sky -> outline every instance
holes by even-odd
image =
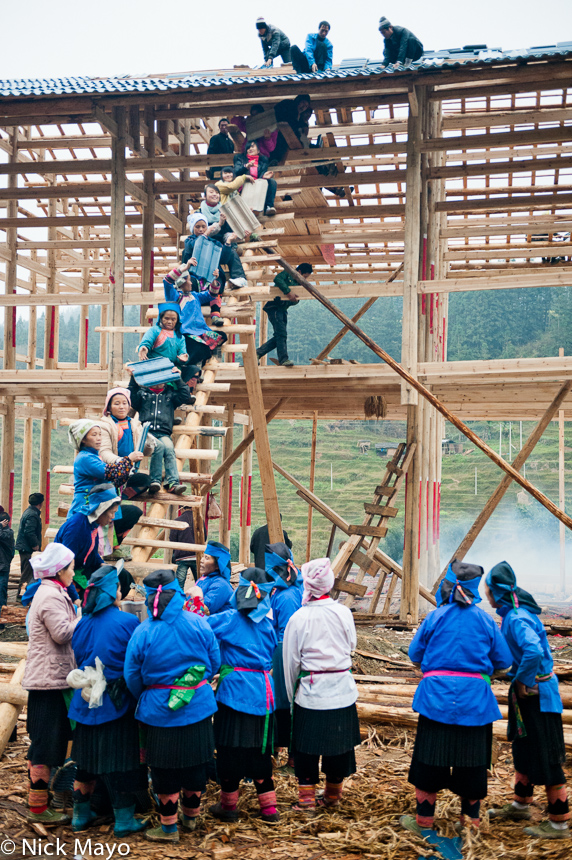
[[[0,54],[0,80],[35,77],[145,75],[232,67],[237,64],[258,65],[262,62],[260,44],[255,31],[255,19],[262,15],[285,31],[292,42],[302,46],[307,32],[316,32],[319,21],[325,18],[330,21],[335,63],[348,58],[365,57],[374,60],[382,57],[382,39],[377,28],[381,15],[412,30],[428,49],[448,48],[480,43],[508,49],[538,46],[572,39],[572,0],[545,0],[542,4],[529,0],[481,0],[480,4],[452,0],[405,0],[377,3],[366,0],[291,0],[286,4],[256,0],[219,0],[212,2],[159,3],[153,0],[97,0],[96,4],[82,0],[25,0],[21,3],[2,3],[2,50]]]

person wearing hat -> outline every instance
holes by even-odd
[[[7,601],[7,594],[10,566],[15,554],[15,546],[14,533],[10,525],[10,515],[3,510],[0,514],[0,614]],[[4,630],[4,624],[0,623],[0,630]]]
[[[518,586],[516,576],[511,566],[505,560],[492,568],[485,579],[485,595],[502,619],[501,632],[505,639],[511,656],[508,733],[508,740],[512,741],[512,751],[515,774],[514,801],[499,808],[489,810],[489,818],[496,820],[525,820],[531,818],[530,808],[535,784],[544,785],[546,790],[548,819],[539,824],[525,827],[523,832],[540,839],[561,839],[570,837],[569,824],[570,815],[565,773],[562,768],[566,758],[561,715],[563,707],[559,691],[558,680],[553,671],[553,660],[545,629],[540,618],[542,610],[532,595]]]
[[[123,676],[125,655],[130,638],[139,624],[137,617],[120,610],[121,591],[118,569],[105,564],[91,575],[84,595],[81,619],[75,629],[71,642],[78,668],[68,675],[69,685],[75,689],[68,714],[76,724],[73,734],[72,757],[78,768],[74,784],[72,831],[77,832],[85,830],[97,816],[90,804],[97,778],[101,777],[107,789],[113,809],[115,821],[114,836],[121,837],[142,830],[146,824],[133,818],[136,804],[134,793],[144,787],[146,780],[141,778],[138,726],[134,716],[136,701],[126,688]]]
[[[322,558],[302,565],[303,590],[302,607],[291,616],[284,633],[283,657],[286,690],[293,709],[292,747],[295,771],[299,786],[299,798],[293,809],[300,811],[312,810],[317,806],[334,807],[339,805],[344,779],[356,771],[355,746],[361,742],[356,705],[357,687],[351,674],[352,654],[357,642],[354,620],[349,608],[332,599],[329,594],[334,585],[334,575],[328,558]],[[326,779],[324,796],[316,800],[316,786],[319,781],[320,756]]]
[[[229,122],[228,117],[224,117],[219,120],[218,124],[219,132],[211,136],[207,150],[207,155],[213,155],[230,154],[234,153],[234,143],[229,134]],[[207,169],[207,175],[210,180],[214,180],[216,174],[220,172],[220,167],[212,167]]]
[[[216,701],[209,682],[220,667],[220,651],[214,634],[205,619],[198,614],[184,611],[185,596],[172,570],[158,570],[148,574],[143,581],[146,591],[149,618],[135,630],[128,645],[124,668],[126,685],[138,701],[136,717],[146,731],[146,761],[150,768],[153,787],[159,799],[160,826],[144,833],[149,841],[175,843],[179,841],[177,818],[180,793],[182,788],[182,827],[187,830],[195,830],[200,812],[200,802],[207,783],[207,767],[214,754],[212,716],[216,710]]]
[[[21,574],[18,584],[17,597],[19,601],[23,592],[34,577],[34,573],[30,563],[32,553],[41,549],[42,541],[42,526],[41,511],[45,496],[41,493],[37,492],[31,494],[28,498],[28,506],[21,516],[15,547],[19,554]]]
[[[193,254],[195,243],[199,236],[204,235],[212,241],[219,241],[215,238],[220,231],[220,220],[209,224],[209,220],[203,212],[196,212],[188,216],[187,223],[189,230],[189,235],[185,240],[182,258],[183,265],[189,262],[191,266],[197,265],[197,261]],[[248,284],[240,258],[235,248],[231,245],[219,243],[222,248],[220,259],[220,264],[227,266],[229,273],[229,282],[233,288],[244,287]],[[217,278],[224,282],[222,270],[218,270]],[[176,297],[169,298],[166,289],[165,293],[167,300],[177,301]],[[187,269],[179,266],[181,276]],[[182,331],[186,333],[183,319]],[[216,295],[213,291],[212,296]],[[202,304],[207,303],[203,300]]]
[[[270,592],[274,586],[273,580],[260,568],[249,568],[241,572],[238,586],[232,597],[232,608],[209,617],[208,621],[219,643],[221,655],[220,677],[216,693],[218,708],[214,718],[214,726],[217,755],[217,771],[221,787],[220,801],[209,808],[209,812],[219,820],[233,822],[238,820],[237,806],[241,779],[250,778],[254,781],[262,820],[271,825],[280,821],[276,805],[276,795],[272,772],[274,688],[271,676],[272,658],[276,645],[276,636],[270,616]]]
[[[67,675],[75,666],[71,640],[78,620],[74,606],[67,592],[74,576],[74,553],[60,543],[53,543],[31,561],[35,579],[42,580],[28,613],[28,650],[22,686],[28,693],[26,729],[31,741],[27,756],[29,781],[28,803],[29,809],[27,817],[31,822],[43,824],[66,824],[70,820],[67,815],[48,807],[48,790],[51,768],[61,766],[65,761],[68,741],[72,738],[67,710],[71,691],[67,682]]]
[[[140,360],[150,360],[162,357],[169,359],[172,363],[181,368],[186,368],[188,363],[185,339],[181,332],[181,311],[179,305],[175,302],[166,302],[158,304],[158,322],[146,332],[137,348]]]
[[[487,796],[487,771],[490,767],[492,746],[492,723],[502,716],[491,688],[491,677],[506,671],[511,662],[510,653],[493,618],[480,608],[479,582],[484,572],[478,565],[453,560],[436,594],[437,609],[426,616],[409,648],[409,657],[424,674],[413,699],[413,710],[419,713],[415,744],[408,779],[416,787],[416,815],[403,815],[400,820],[402,827],[419,835],[422,829],[433,827],[437,793],[446,787],[461,798],[460,822],[478,828],[480,821],[480,801]]]
[[[199,566],[199,578],[196,584],[202,591],[204,604],[207,608],[210,614],[223,612],[231,608],[231,601],[233,590],[230,583],[231,573],[231,557],[229,549],[221,543],[209,540]]]
[[[333,46],[327,37],[330,31],[330,23],[324,20],[320,22],[318,32],[308,34],[306,39],[304,53],[296,45],[291,47],[291,54],[294,70],[299,74],[314,72],[322,72],[332,68],[333,62]]]
[[[139,451],[143,430],[141,423],[137,418],[128,416],[131,409],[131,394],[127,388],[113,388],[107,394],[102,416],[99,420],[101,439],[99,454],[105,464],[114,464],[135,451]],[[148,490],[151,482],[150,476],[139,471],[129,477],[121,493],[123,499],[132,499]],[[155,438],[149,433],[146,438],[143,456],[150,456],[153,452],[156,444]]]
[[[275,705],[276,729],[275,748],[290,748],[291,732],[291,711],[285,683],[283,656],[283,642],[286,625],[294,613],[301,607],[302,595],[302,583],[301,572],[294,564],[292,550],[283,542],[273,544],[267,544],[265,554],[265,572],[274,580],[274,588],[271,594],[271,604],[274,628],[277,636],[277,644],[273,657],[273,676],[275,691]],[[293,759],[290,755],[287,767],[293,769]]]
[[[256,26],[263,50],[264,64],[267,67],[272,67],[274,59],[280,56],[284,64],[291,62],[291,53],[290,40],[283,31],[273,25],[267,23],[264,17],[259,17],[256,21]]]
[[[421,42],[411,31],[406,28],[391,24],[387,17],[381,17],[379,23],[379,31],[384,39],[384,48],[383,67],[392,66],[399,64],[407,66],[421,58],[423,54],[423,46]]]
[[[75,573],[73,578],[82,593],[92,573],[103,565],[103,559],[100,554],[99,535],[99,527],[104,528],[111,524],[118,510],[121,501],[113,484],[105,483],[92,488],[85,509],[68,516],[57,532],[54,542],[65,546],[74,553],[75,561]]]

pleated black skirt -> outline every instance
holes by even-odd
[[[68,743],[72,737],[72,732],[67,712],[67,707],[62,690],[30,690],[28,695],[27,716],[27,731],[31,741],[27,756],[32,764],[41,764],[53,767],[61,766],[65,761]]]
[[[121,718],[98,725],[88,725],[77,723],[73,733],[72,756],[80,769],[98,775],[137,770],[140,762],[139,727],[134,717],[134,712],[130,711]]]
[[[213,757],[214,749],[214,739],[212,719],[210,716],[203,720],[186,726],[162,727],[146,725],[146,762],[150,767],[163,768],[185,768],[194,767],[209,761]]]
[[[542,785],[558,785],[565,781],[562,766],[566,758],[561,715],[557,713],[549,713],[540,711],[540,700],[539,695],[518,700],[518,704],[526,732],[526,737],[520,737],[514,732],[509,732],[509,738],[512,742],[513,757],[515,770],[526,775],[533,784]],[[512,697],[509,694],[509,727],[514,726],[516,722]]]
[[[295,704],[293,719],[293,751],[311,755],[334,756],[340,755],[351,750],[361,742],[356,704],[344,708],[324,710],[311,710]]]
[[[218,709],[214,716],[214,730],[215,742],[217,749],[221,746],[237,748],[262,748],[264,738],[265,716],[248,714],[237,711],[219,702]],[[268,746],[272,749],[274,730],[274,715],[270,714],[268,729]]]
[[[491,762],[492,742],[492,724],[481,726],[466,726],[445,724],[420,715],[417,730],[413,754],[413,759],[427,765],[439,767],[489,767]]]

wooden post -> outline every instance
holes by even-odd
[[[143,189],[147,196],[147,202],[143,207],[142,250],[142,291],[153,291],[154,269],[153,261],[154,247],[154,225],[155,221],[154,210],[155,197],[154,192],[154,170],[148,170],[143,172]],[[155,153],[155,122],[153,106],[145,107],[144,115],[147,132],[145,139],[145,147],[148,157],[153,157]],[[148,322],[146,316],[146,307],[142,305],[140,309],[140,324],[145,326]]]
[[[39,475],[39,480],[40,492],[44,495],[45,499],[42,518],[44,527],[50,523],[50,472],[51,450],[52,410],[52,404],[46,400],[44,404],[46,415],[41,424],[40,456]],[[42,550],[47,542],[44,538],[42,545]]]
[[[4,307],[4,357],[3,366],[6,370],[15,368],[16,342],[16,308]],[[18,249],[17,234],[17,228],[6,229],[6,240],[9,257],[5,269],[5,294],[16,293],[17,277],[17,253]],[[18,162],[18,129],[14,128],[11,135],[10,163]],[[8,200],[7,207],[7,218],[16,218],[18,213],[18,200]],[[16,174],[10,174],[8,178],[8,188],[12,190],[17,189],[18,179]],[[3,495],[3,500],[8,497]]]
[[[512,479],[509,475],[505,475],[489,498],[465,537],[454,553],[432,589],[432,594],[436,593],[439,584],[445,575],[449,565],[454,559],[463,560],[499,503],[512,483]],[[530,455],[546,429],[567,396],[572,387],[572,380],[568,380],[562,386],[541,419],[528,438],[512,464],[513,469],[520,470]]]
[[[11,513],[14,475],[15,420],[15,396],[5,396],[5,412],[3,418],[2,449],[0,485],[0,496],[1,502],[4,508]]]
[[[558,414],[559,424],[559,505],[561,510],[565,511],[565,459],[564,455],[565,427],[565,413],[561,409]],[[565,553],[565,525],[561,522],[559,526],[560,560],[560,592],[564,596],[566,592],[566,576]],[[564,356],[564,350],[561,346],[559,349],[559,357]]]
[[[403,303],[401,363],[408,373],[416,377],[418,358],[418,292],[420,245],[420,205],[422,185],[421,180],[421,159],[419,147],[421,136],[425,100],[425,88],[420,88],[418,97],[419,109],[414,115],[410,108],[408,124],[406,182],[405,225],[403,280]],[[418,392],[409,385],[404,384],[401,391],[401,404],[418,404]],[[418,447],[416,457],[421,455]]]
[[[262,346],[268,338],[268,316],[262,309],[262,303],[260,303],[259,326],[259,346]],[[267,366],[269,356],[265,355],[260,358],[260,366]]]
[[[80,306],[79,333],[78,348],[78,369],[83,370],[87,367],[88,355],[88,341],[89,307],[87,304]],[[89,293],[89,283],[90,279],[89,272],[89,268],[84,268],[82,275],[82,293]],[[83,259],[87,262],[91,256],[88,248],[83,248]],[[87,227],[83,229],[82,238],[89,239],[90,228]]]
[[[32,475],[33,445],[33,437],[34,419],[28,416],[23,423],[24,428],[23,433],[23,450],[22,465],[21,488],[21,514],[28,506],[28,498],[32,491],[31,487]]]
[[[313,416],[312,431],[311,450],[310,473],[309,488],[312,493],[314,490],[316,458],[317,434],[317,422],[318,412],[314,411]],[[309,505],[308,512],[307,543],[306,544],[306,560],[308,563],[311,559],[312,535],[312,523],[313,507]]]
[[[350,319],[284,260],[280,257],[280,265],[294,277],[297,282],[326,307],[352,331],[358,338],[423,396],[436,409],[491,460],[517,483],[538,501],[568,528],[572,529],[572,519],[563,512],[549,499],[521,475],[508,463],[493,450],[459,418],[453,413],[417,379],[409,374],[405,369],[358,327]]]
[[[253,333],[240,334],[241,341],[247,344],[248,348],[243,355],[245,378],[249,401],[259,470],[266,517],[269,530],[269,539],[272,544],[283,540],[283,531],[281,523],[269,441],[256,353],[255,340]]]
[[[420,457],[416,455],[419,447],[418,445],[406,478],[405,532],[403,560],[402,564],[403,574],[401,585],[400,620],[409,623],[416,623],[418,619],[419,567],[419,496],[420,474]],[[418,418],[418,406],[411,405],[407,406],[407,444],[408,448],[413,444],[418,442],[419,431]]]
[[[220,504],[222,516],[219,522],[219,541],[224,545],[230,547],[230,504],[231,496],[230,475],[228,471],[223,474],[221,482],[220,499]],[[227,411],[227,432],[224,438],[222,447],[223,461],[226,460],[232,451],[234,436],[234,404],[229,404]]]
[[[54,306],[46,306],[44,320],[44,370],[56,368],[56,320],[58,309]],[[49,272],[46,284],[46,293],[53,294],[57,291],[56,274],[56,251],[51,246],[47,252],[47,264]],[[48,215],[52,218],[57,215],[57,200],[50,198],[48,202]],[[48,227],[48,238],[51,243],[57,239],[57,231],[55,227]],[[53,175],[46,178],[51,185],[56,180]]]
[[[0,756],[2,756],[14,729],[18,723],[18,719],[23,707],[21,704],[17,705],[5,702],[0,705]],[[24,659],[18,663],[14,672],[10,680],[10,684],[14,686],[20,686],[25,672],[26,660]]]
[[[241,511],[240,530],[239,553],[239,562],[248,566],[250,562],[250,544],[251,530],[249,514],[249,506],[248,502],[250,493],[250,485],[252,473],[252,442],[245,449],[242,455],[241,472]],[[245,441],[250,432],[250,424],[242,426],[243,441]]]
[[[112,136],[111,155],[112,164],[111,179],[111,215],[110,232],[111,248],[109,325],[120,328],[123,324],[123,302],[125,258],[125,161],[126,109],[121,106],[114,109],[114,118],[117,125],[117,136]],[[110,348],[108,381],[109,387],[113,387],[116,381],[122,377],[123,369],[123,333],[113,331],[110,336]]]

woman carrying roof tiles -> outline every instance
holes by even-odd
[[[548,803],[548,819],[535,826],[524,827],[524,832],[537,838],[546,839],[568,838],[570,834],[568,823],[570,816],[565,775],[562,768],[565,758],[565,750],[561,715],[563,708],[549,644],[540,616],[541,610],[533,596],[517,585],[515,573],[507,562],[501,562],[491,569],[485,580],[485,592],[488,600],[502,618],[501,631],[505,638],[512,656],[510,675],[508,738],[512,743],[515,778],[514,800],[497,809],[489,809],[489,817],[495,819],[521,820],[530,819],[530,806],[535,784],[545,785]]]
[[[416,791],[416,815],[403,815],[399,821],[404,828],[421,836],[423,828],[433,828],[437,792],[447,788],[461,797],[461,826],[467,821],[476,829],[480,824],[480,802],[487,794],[487,771],[491,763],[492,723],[502,716],[490,685],[493,674],[506,672],[511,661],[510,652],[493,618],[476,605],[482,601],[477,588],[484,572],[481,567],[455,560],[451,563],[436,595],[437,609],[427,615],[409,647],[409,657],[424,673],[414,697],[412,709],[420,713],[409,778]]]
[[[221,788],[220,801],[209,809],[211,814],[222,821],[235,822],[238,818],[237,806],[241,778],[253,778],[263,822],[273,824],[279,821],[274,782],[272,776],[274,689],[271,676],[272,658],[276,645],[276,636],[270,616],[270,593],[274,584],[266,572],[258,568],[248,568],[241,573],[238,586],[231,599],[232,608],[209,617],[208,621],[220,645],[221,655],[220,678],[216,693],[218,709],[214,719],[214,725],[217,754],[217,770]]]
[[[212,759],[214,751],[212,716],[216,709],[215,697],[209,681],[220,667],[220,653],[216,638],[204,617],[184,610],[185,597],[172,570],[157,570],[142,580],[146,590],[149,620],[136,629],[128,645],[124,670],[127,687],[138,701],[136,717],[146,730],[146,761],[150,768],[153,787],[159,798],[160,826],[144,833],[149,841],[175,843],[179,841],[177,825],[179,796],[182,789],[182,826],[187,830],[195,830],[200,812],[200,802],[206,786],[208,762]]]
[[[351,673],[352,654],[357,642],[354,620],[349,609],[328,596],[334,584],[334,575],[328,558],[314,560],[301,566],[304,588],[301,608],[292,615],[285,629],[283,652],[285,680],[289,700],[293,703],[293,721],[292,744],[296,776],[299,784],[299,799],[294,809],[302,811],[313,810],[316,806],[335,807],[340,803],[344,779],[356,772],[355,746],[360,743],[359,723],[356,709],[357,689]],[[326,778],[325,794],[316,801],[316,786],[319,781],[320,757]]]

